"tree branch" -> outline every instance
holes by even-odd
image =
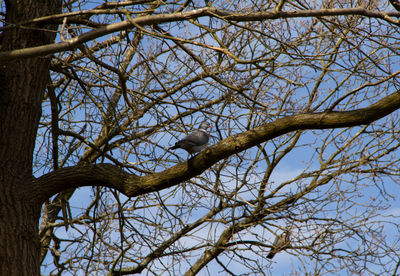
[[[273,122],[227,138],[208,148],[196,156],[184,162],[167,169],[162,172],[154,173],[143,176],[138,176],[127,173],[117,166],[109,164],[87,164],[59,169],[34,180],[31,189],[26,196],[30,198],[35,197],[38,201],[43,202],[51,196],[66,189],[87,186],[103,186],[116,189],[127,196],[132,197],[168,188],[183,182],[201,173],[219,161],[232,155],[250,148],[258,144],[296,130],[338,128],[368,124],[389,114],[400,108],[400,95],[398,91],[365,108],[351,111],[300,114],[277,119]]]
[[[141,26],[162,24],[163,23],[174,22],[198,18],[206,16],[211,17],[216,17],[225,20],[238,22],[271,20],[285,18],[310,17],[318,17],[348,15],[360,15],[368,17],[382,19],[392,24],[400,25],[400,21],[392,17],[400,17],[400,13],[394,12],[389,13],[373,11],[362,8],[334,9],[309,10],[291,11],[272,11],[248,13],[236,13],[222,10],[212,7],[207,7],[199,9],[183,12],[168,14],[164,14],[140,16],[127,20],[95,29],[79,36],[59,43],[45,45],[9,51],[0,52],[0,61],[4,61],[35,56],[41,56],[74,49],[86,42],[93,40],[102,36],[116,32],[133,28],[137,25]]]

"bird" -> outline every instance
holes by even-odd
[[[290,234],[291,234],[289,229],[286,229],[281,235],[277,236],[276,237],[272,245],[272,247],[268,255],[267,256],[268,259],[272,259],[275,255],[277,253],[282,250],[286,248],[290,245]]]
[[[198,130],[195,131],[186,136],[182,139],[176,142],[175,145],[169,148],[170,150],[180,148],[186,150],[189,154],[193,154],[197,152],[199,152],[204,149],[209,141],[210,135],[207,131],[207,129],[211,126],[209,122],[205,121],[203,121],[200,125]]]

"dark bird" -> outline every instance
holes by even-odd
[[[277,236],[276,237],[274,241],[271,249],[268,255],[267,256],[268,259],[272,259],[275,255],[277,253],[282,250],[286,248],[290,245],[290,230],[285,230],[281,235]]]
[[[209,140],[210,136],[210,135],[207,131],[207,129],[211,126],[209,122],[205,121],[200,124],[200,125],[199,129],[193,132],[186,136],[181,140],[175,143],[176,144],[169,149],[174,149],[181,148],[185,150],[189,153],[192,154],[198,152],[199,152],[205,148]]]

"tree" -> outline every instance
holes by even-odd
[[[190,275],[217,270],[229,274],[273,272],[274,262],[289,254],[294,262],[292,273],[397,273],[400,262],[398,240],[398,217],[389,206],[395,202],[399,179],[399,150],[398,111],[400,107],[398,26],[400,13],[392,10],[399,5],[394,1],[324,1],[305,3],[301,1],[179,1],[173,2],[138,0],[95,4],[84,1],[26,1],[7,1],[1,6],[0,105],[0,269],[3,275],[39,275],[40,263],[45,274],[131,274],[136,273]],[[205,117],[214,127],[211,146],[192,158],[180,151],[169,151],[168,147],[199,124]],[[290,245],[277,252],[273,262],[266,257],[276,236],[291,228]]]

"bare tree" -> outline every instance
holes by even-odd
[[[400,262],[399,216],[392,207],[398,198],[399,170],[399,132],[400,84],[398,80],[400,48],[398,30],[400,23],[397,1],[174,1],[170,2],[141,0],[118,2],[90,3],[86,1],[26,1],[5,1],[1,6],[0,97],[0,271],[6,275],[39,275],[41,263],[43,274],[125,275],[138,273],[175,275],[216,274],[276,274],[278,265],[285,262],[287,274],[314,274],[343,273],[359,275],[383,273],[397,275]],[[196,128],[205,119],[213,125],[210,147],[192,157],[182,150],[168,150],[174,143]],[[291,238],[277,251],[272,242],[289,228]],[[268,259],[269,252],[276,254],[273,260]]]

